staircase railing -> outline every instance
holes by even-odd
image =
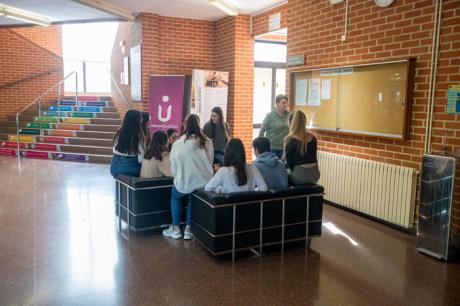
[[[43,124],[41,119],[42,115],[42,98],[51,92],[50,91],[57,87],[57,94],[58,114],[58,118],[60,117],[61,101],[61,85],[69,78],[73,75],[75,75],[75,105],[78,106],[78,75],[76,71],[73,71],[66,76],[61,80],[55,84],[50,87],[37,98],[32,102],[30,103],[20,111],[16,115],[16,128],[17,156],[20,157],[20,139],[19,132],[20,128],[19,121],[19,116],[30,107],[33,105],[38,104],[38,114],[39,122],[40,136],[43,136],[43,127],[42,129]]]
[[[133,109],[132,105],[131,104],[126,97],[124,93],[118,84],[112,73],[113,72],[109,69],[107,69],[107,70],[110,75],[112,82],[115,86],[117,90],[117,91],[122,97],[128,108],[128,110]]]

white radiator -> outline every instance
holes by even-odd
[[[325,199],[329,201],[406,228],[413,226],[417,173],[416,169],[367,160],[320,151],[318,151],[318,159],[321,176],[319,184],[325,187]]]

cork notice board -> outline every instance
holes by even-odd
[[[408,139],[412,96],[414,65],[414,59],[371,64],[310,70],[291,72],[291,98],[294,104],[294,108],[305,112],[310,128],[321,130],[330,130],[338,132],[403,139]]]

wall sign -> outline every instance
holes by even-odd
[[[448,89],[447,96],[446,114],[447,113],[460,113],[460,85],[450,85]]]
[[[131,79],[131,99],[134,101],[141,101],[141,50],[140,45],[138,45],[130,49],[130,55],[131,59],[130,63]]]
[[[281,27],[281,13],[277,13],[270,16],[269,17],[269,23],[268,28],[269,26],[269,32],[280,29]]]
[[[300,54],[296,55],[291,55],[287,56],[287,60],[286,64],[287,66],[304,65],[305,63],[305,58],[304,54]]]

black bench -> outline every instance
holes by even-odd
[[[321,236],[324,187],[318,185],[310,184],[263,192],[249,192],[222,194],[218,194],[202,191],[196,191],[192,198],[192,232],[197,240],[213,255],[231,253],[234,261],[236,251],[250,249],[257,250],[260,255],[264,246],[275,245],[280,245],[283,252],[285,243],[304,240],[309,245],[311,238]]]

